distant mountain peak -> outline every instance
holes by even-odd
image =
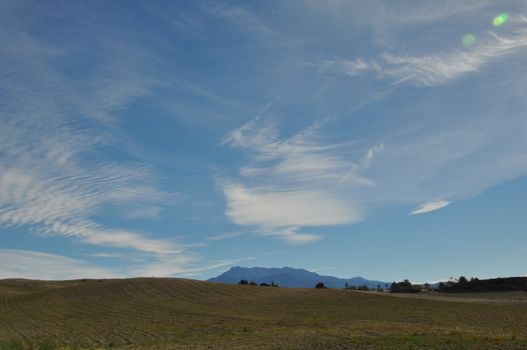
[[[293,268],[288,266],[268,268],[264,267],[248,267],[234,266],[222,274],[214,278],[209,279],[208,281],[225,283],[230,284],[236,284],[242,279],[259,283],[269,283],[273,282],[283,287],[302,288],[311,288],[320,282],[324,283],[328,288],[344,288],[346,284],[353,286],[367,285],[370,288],[377,288],[378,284],[383,286],[389,282],[370,280],[360,277],[356,277],[344,279],[331,276],[320,275],[314,272],[299,268]]]

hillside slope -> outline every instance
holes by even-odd
[[[453,348],[478,346],[487,349],[523,349],[527,339],[527,305],[486,305],[400,298],[351,291],[331,290],[275,288],[229,285],[181,279],[145,279],[68,281],[69,282],[0,281],[0,349],[30,348],[52,349],[57,346],[69,345],[77,348],[178,349],[325,349],[332,348],[375,349],[381,347],[393,349],[402,348],[445,348],[443,344],[451,344]]]

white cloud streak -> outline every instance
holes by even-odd
[[[237,237],[247,234],[243,232],[225,232],[227,233],[223,233],[212,236],[210,236],[206,239],[209,241],[219,241]]]
[[[446,207],[452,202],[441,200],[437,201],[433,201],[427,202],[423,204],[410,213],[412,215],[416,215],[425,214]]]
[[[234,223],[251,227],[258,233],[276,236],[295,244],[311,242],[321,238],[319,234],[301,232],[302,228],[344,224],[357,222],[363,220],[363,213],[353,200],[350,190],[357,187],[376,186],[373,182],[361,175],[362,169],[366,169],[376,153],[383,151],[381,145],[368,149],[363,159],[356,162],[348,161],[342,155],[349,147],[348,143],[325,145],[318,140],[318,131],[327,120],[316,123],[288,139],[280,139],[274,127],[261,122],[258,118],[231,132],[225,142],[234,147],[249,151],[252,158],[252,165],[240,169],[243,182],[227,182],[222,185],[227,204],[227,216]]]
[[[247,188],[240,185],[226,185],[224,191],[228,205],[227,216],[234,222],[244,225],[251,225],[267,227],[314,226],[334,225],[354,222],[360,220],[360,215],[351,205],[335,196],[321,190],[275,191],[269,189]]]
[[[287,241],[289,244],[298,245],[310,243],[321,239],[323,237],[319,234],[302,232],[297,232],[301,229],[298,227],[291,226],[283,228],[282,227],[276,228],[268,228],[262,227],[260,233],[263,235],[276,236],[282,239]]]

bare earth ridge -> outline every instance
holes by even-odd
[[[505,293],[482,295],[428,295],[408,296],[326,289],[294,289],[232,285],[181,279],[142,278],[118,280],[83,280],[58,282],[19,280],[0,280],[0,349],[93,349],[97,348],[142,349],[527,349],[527,293]]]

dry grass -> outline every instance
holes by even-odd
[[[0,349],[67,349],[92,348],[153,349],[527,349],[527,303],[497,304],[391,297],[376,294],[336,290],[294,289],[226,285],[181,279],[129,279],[121,280],[46,282],[15,280],[0,281]]]
[[[372,293],[376,295],[381,295],[391,297],[418,299],[455,302],[486,304],[501,304],[514,305],[523,304],[527,307],[527,292],[515,291],[511,292],[495,292],[473,293],[451,293],[425,292],[416,294],[402,293],[384,293],[380,294],[376,292],[362,292],[365,293]]]

